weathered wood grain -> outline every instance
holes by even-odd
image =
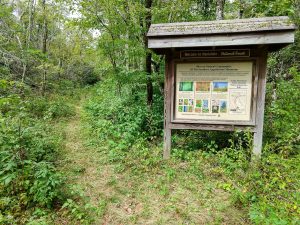
[[[295,26],[288,17],[284,16],[280,17],[268,17],[262,18],[240,19],[228,20],[210,21],[190,22],[176,23],[156,24],[152,24],[147,35],[149,37],[174,36],[190,35],[209,34],[237,33],[252,32],[274,31],[281,30],[295,30]]]
[[[254,133],[253,148],[253,155],[257,157],[260,157],[262,149],[263,132],[264,112],[265,101],[266,81],[267,60],[267,50],[262,50],[261,56],[259,58],[259,63],[258,67],[259,71],[258,82],[258,89],[256,111],[256,132]]]
[[[244,130],[248,130],[252,132],[254,132],[256,128],[252,127],[243,126],[229,125],[219,125],[201,124],[191,124],[185,123],[187,124],[182,124],[170,123],[169,126],[170,129],[181,129],[200,130],[208,130],[225,131],[229,131]]]
[[[163,157],[164,159],[168,159],[170,158],[171,148],[171,130],[169,126],[171,118],[171,101],[172,83],[171,78],[172,80],[173,68],[173,60],[172,60],[170,55],[167,55],[166,57],[165,66],[166,64],[165,73],[165,78],[164,99],[164,146]]]
[[[284,32],[280,32],[258,33],[234,34],[211,35],[209,36],[205,35],[199,36],[182,36],[158,38],[149,38],[148,47],[151,49],[172,48],[195,47],[231,46],[260,45],[266,44],[268,45],[284,43],[294,43],[294,31],[288,31]]]
[[[197,123],[202,124],[222,125],[234,125],[249,126],[253,126],[255,125],[255,121],[254,120],[246,121],[228,120],[224,121],[216,119],[217,120],[208,120],[200,119],[202,120],[193,119],[187,120],[189,119],[174,119],[170,121],[173,123],[184,123],[193,124]]]

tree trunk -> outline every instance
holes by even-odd
[[[32,0],[30,0],[28,3],[29,18],[27,30],[26,35],[26,46],[28,50],[30,46],[30,44],[32,31],[33,17],[33,13],[34,1]]]
[[[42,1],[43,11],[43,28],[42,45],[42,51],[45,55],[47,52],[47,48],[48,30],[46,14],[46,0],[44,0]],[[43,78],[42,91],[42,95],[44,95],[46,90],[46,85],[47,71],[44,63],[43,68]]]
[[[27,50],[29,49],[31,40],[32,29],[33,19],[33,15],[34,1],[32,0],[30,0],[28,3],[29,18],[28,25],[26,33],[25,45]],[[24,57],[25,61],[23,64],[22,79],[22,83],[26,82],[25,81],[27,70],[27,56]]]
[[[152,55],[150,51],[148,49],[148,42],[147,33],[149,29],[151,24],[152,14],[151,15],[152,0],[146,0],[145,3],[146,10],[147,10],[145,19],[145,23],[146,27],[144,35],[144,46],[146,51],[145,62],[145,71],[147,75],[147,103],[150,107],[152,105],[153,101],[153,87],[151,75],[151,63]]]
[[[47,47],[48,31],[47,21],[46,14],[46,0],[44,0],[42,1],[43,11],[43,29],[42,46],[42,51],[45,55],[47,52]]]
[[[22,75],[21,79],[22,83],[24,83],[26,74],[27,66],[26,62],[22,62],[23,66]],[[22,54],[22,58],[25,59],[24,49],[22,45],[21,41],[18,35],[16,35],[16,38],[18,42],[20,49],[20,50]]]
[[[216,3],[216,20],[223,20],[224,18],[224,10],[225,0],[217,0]]]
[[[240,0],[239,3],[239,7],[238,18],[241,19],[243,18],[244,8],[244,4],[243,0]]]
[[[214,1],[206,0],[197,0],[197,10],[203,18],[203,19],[208,20],[212,18],[210,18],[211,14],[211,10],[213,2]]]

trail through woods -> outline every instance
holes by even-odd
[[[95,146],[90,143],[91,136],[88,134],[87,127],[88,122],[84,118],[84,110],[82,106],[85,100],[84,98],[76,105],[76,116],[69,121],[65,128],[66,139],[65,142],[65,149],[63,153],[64,161],[62,168],[63,172],[67,175],[68,184],[81,195],[92,208],[89,212],[89,224],[191,224],[247,224],[245,212],[233,206],[230,200],[230,194],[217,186],[222,182],[222,177],[215,179],[206,178],[200,181],[186,172],[187,165],[183,163],[179,165],[174,165],[170,164],[164,171],[150,172],[145,171],[134,173],[129,169],[124,169],[124,165],[120,163],[113,163],[109,161],[109,150],[107,146]],[[73,224],[67,219],[60,219],[55,223],[60,224]],[[207,173],[217,173],[214,168],[207,168]]]
[[[88,215],[94,218],[92,218],[93,223],[98,224],[103,224],[102,222],[101,215],[105,209],[105,207],[101,207],[102,193],[107,190],[106,183],[111,171],[109,167],[101,164],[102,158],[95,148],[89,147],[86,142],[87,135],[82,125],[83,113],[82,105],[85,99],[82,98],[76,107],[76,115],[68,123],[65,129],[66,138],[65,145],[65,149],[63,156],[65,159],[65,163],[62,169],[67,175],[67,180],[70,186],[86,199],[87,202],[95,209]],[[68,221],[67,224],[71,224]]]

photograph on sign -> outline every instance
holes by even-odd
[[[176,67],[176,87],[175,120],[194,120],[217,121],[251,121],[251,115],[252,77],[252,72],[253,62],[223,62],[221,63],[179,63]]]

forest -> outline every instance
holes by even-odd
[[[0,224],[236,224],[300,224],[300,50],[300,0],[63,0],[0,0]],[[253,136],[247,131],[226,132],[178,130],[172,134],[172,151],[170,160],[163,160],[163,137],[165,57],[148,50],[147,33],[151,24],[267,17],[288,16],[297,27],[294,43],[268,56],[267,82],[262,156],[258,161],[251,161]]]

